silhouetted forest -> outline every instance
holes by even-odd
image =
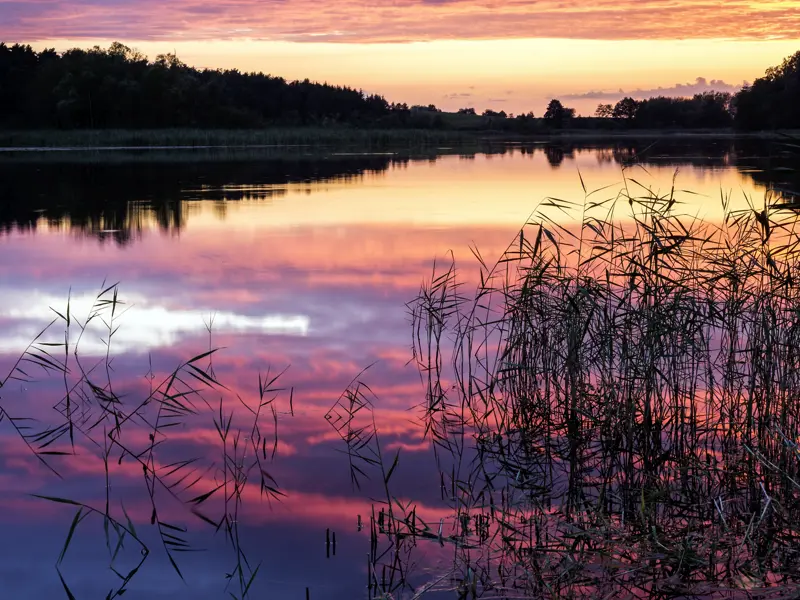
[[[599,105],[596,112],[596,117],[613,119],[618,125],[646,129],[677,128],[720,128],[731,127],[734,123],[734,108],[735,96],[729,93],[717,92],[708,92],[695,95],[691,98],[657,97],[638,101],[627,96],[614,105],[606,104]]]
[[[734,126],[739,129],[750,130],[800,129],[800,52],[796,52],[779,66],[768,69],[764,77],[756,79],[752,85],[746,86],[736,94],[713,92],[698,94],[691,98],[658,97],[642,100],[625,97],[614,105],[602,104],[597,107],[596,117],[610,119],[623,126],[638,128],[717,128]]]
[[[36,53],[30,46],[0,44],[0,126],[8,128],[75,128],[252,127],[272,124],[293,125],[337,123],[372,123],[391,116],[392,107],[383,97],[348,88],[302,81],[288,82],[281,78],[259,73],[242,73],[236,70],[200,70],[187,66],[173,54],[159,55],[152,63],[144,55],[116,42],[109,49],[71,50],[60,54],[51,49]]]
[[[472,106],[446,114],[434,105],[410,107],[403,103],[389,103],[384,97],[347,87],[303,81],[291,81],[261,73],[243,73],[237,70],[196,69],[183,63],[173,54],[158,55],[153,62],[137,51],[117,42],[109,48],[73,49],[60,54],[53,50],[34,51],[30,46],[0,44],[0,128],[8,130],[209,128],[228,129],[279,126],[315,126],[342,125],[369,128],[402,128],[505,131],[525,134],[557,129],[589,129],[618,130],[631,129],[736,128],[748,130],[800,128],[800,51],[736,94],[708,92],[689,98],[661,97],[639,100],[627,97],[614,104],[599,104],[594,117],[577,117],[575,111],[553,98],[542,118],[536,118],[532,111],[516,115],[486,110],[479,114]]]
[[[783,61],[782,65],[768,69],[764,77],[755,80],[753,84],[743,89],[736,97],[735,117],[737,125],[743,129],[751,130],[789,128],[800,128],[800,51]]]

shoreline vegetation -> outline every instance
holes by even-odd
[[[76,150],[89,151],[242,148],[307,147],[326,146],[336,148],[384,149],[430,148],[450,144],[461,146],[504,143],[533,144],[550,141],[637,140],[663,140],[686,139],[710,140],[731,139],[777,140],[798,139],[800,130],[760,131],[743,132],[732,129],[653,129],[631,130],[566,129],[525,134],[511,134],[503,131],[481,130],[372,129],[340,127],[298,127],[246,129],[150,129],[140,130],[118,129],[0,131],[0,154],[21,151],[63,151]]]
[[[360,145],[369,148],[424,146],[470,142],[552,139],[699,137],[705,138],[738,136],[779,137],[781,131],[800,130],[800,51],[735,94],[709,91],[689,97],[624,98],[615,104],[600,104],[593,116],[581,116],[554,97],[540,116],[530,111],[517,114],[465,106],[451,113],[434,106],[389,102],[385,97],[349,87],[308,81],[290,81],[267,74],[196,68],[185,64],[174,54],[159,55],[153,61],[138,51],[116,42],[108,48],[72,49],[61,53],[49,48],[36,53],[29,45],[0,43],[0,148],[27,147],[83,147],[313,145]]]
[[[481,261],[481,282],[475,291],[465,285],[454,259],[436,268],[411,307],[415,357],[427,389],[423,421],[444,465],[456,465],[441,475],[458,533],[446,541],[453,549],[454,580],[471,593],[460,597],[576,598],[580,597],[717,598],[796,598],[800,584],[797,547],[800,476],[800,422],[797,401],[798,267],[797,204],[768,195],[741,210],[732,209],[731,195],[721,192],[722,221],[706,221],[683,213],[678,189],[655,192],[623,172],[623,192],[585,189],[584,201],[547,198],[495,263]],[[390,525],[383,527],[395,556],[408,554],[427,530],[416,525],[415,506],[388,509]],[[553,220],[552,214],[572,214],[579,225],[565,226]],[[632,222],[620,219],[627,209]]]

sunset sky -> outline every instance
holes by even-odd
[[[203,67],[234,67],[244,70],[259,70],[293,79],[306,77],[382,93],[391,101],[434,104],[449,110],[465,106],[541,113],[548,97],[558,96],[586,115],[600,102],[612,102],[625,93],[642,97],[660,93],[680,95],[708,89],[734,90],[800,48],[800,0],[596,0],[590,3],[573,0],[395,0],[388,2],[345,0],[177,0],[0,0],[0,40],[60,49],[121,41],[151,56],[173,50],[188,64]]]

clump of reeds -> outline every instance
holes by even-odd
[[[241,408],[237,415],[222,399],[232,394],[217,378],[213,365],[215,347],[185,361],[163,376],[148,372],[149,390],[140,396],[119,391],[113,380],[113,344],[122,316],[129,308],[119,296],[118,285],[104,286],[81,321],[68,302],[49,325],[32,341],[0,383],[0,391],[13,381],[30,384],[53,375],[62,382],[61,397],[53,406],[57,420],[47,423],[16,413],[0,400],[0,422],[8,422],[18,438],[43,465],[59,478],[63,460],[82,452],[82,460],[87,460],[87,452],[103,462],[105,502],[99,505],[79,498],[39,494],[35,497],[77,509],[55,565],[67,596],[74,599],[63,564],[80,525],[90,518],[102,520],[109,560],[108,567],[119,579],[106,597],[110,600],[126,593],[152,552],[140,522],[137,529],[125,508],[125,497],[114,494],[112,484],[124,463],[138,466],[149,505],[149,524],[176,574],[183,578],[179,563],[183,554],[197,550],[185,523],[188,516],[211,531],[224,533],[233,553],[233,565],[227,574],[229,595],[240,600],[251,596],[251,587],[261,565],[249,561],[240,537],[240,513],[246,488],[255,485],[264,498],[277,498],[283,495],[268,469],[277,449],[278,397],[286,391],[291,414],[293,393],[277,386],[282,373],[259,375],[257,400],[249,402],[237,396]],[[176,427],[205,426],[212,421],[219,438],[219,461],[204,455],[176,457],[186,453],[169,442]],[[80,352],[83,339],[97,334],[106,348],[105,357],[85,356]],[[186,513],[180,522],[166,521],[167,506],[183,506]],[[210,345],[213,321],[207,323]],[[218,400],[213,404],[207,399],[211,393]]]
[[[734,212],[728,194],[721,197],[724,218],[718,223],[680,215],[680,193],[673,188],[663,195],[639,184],[626,173],[622,191],[604,200],[589,192],[583,203],[546,199],[493,267],[481,261],[480,283],[473,295],[465,292],[453,264],[437,271],[412,306],[415,354],[427,390],[423,421],[440,459],[444,496],[452,508],[453,578],[462,597],[522,595],[528,597],[686,597],[791,596],[800,590],[800,242],[795,206],[769,194],[762,205]],[[556,212],[575,220],[554,220]]]

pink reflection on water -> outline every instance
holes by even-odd
[[[214,357],[214,372],[229,389],[207,395],[209,404],[244,420],[246,412],[238,398],[252,407],[257,398],[259,375],[289,367],[279,385],[295,389],[291,409],[284,393],[278,405],[278,439],[274,458],[268,441],[269,471],[286,497],[278,502],[262,500],[257,488],[246,488],[244,519],[253,525],[278,526],[290,522],[309,535],[329,526],[351,531],[358,516],[367,516],[379,485],[374,480],[362,490],[352,489],[341,441],[324,416],[357,372],[378,361],[364,376],[375,394],[377,426],[386,455],[400,450],[402,458],[394,482],[433,524],[448,514],[440,496],[438,475],[414,409],[424,398],[418,372],[410,360],[411,335],[406,306],[432,271],[432,259],[446,260],[449,249],[457,254],[463,282],[473,286],[479,281],[477,264],[466,248],[473,243],[489,261],[500,255],[540,197],[560,193],[573,194],[581,189],[575,171],[554,171],[539,153],[537,160],[518,156],[510,160],[445,161],[439,166],[392,171],[383,179],[313,191],[306,203],[291,195],[279,206],[256,202],[230,203],[224,219],[203,203],[187,203],[185,228],[171,236],[159,235],[156,223],[144,219],[144,234],[131,246],[112,246],[56,228],[32,234],[13,233],[0,238],[4,260],[0,262],[0,353],[0,366],[5,367],[50,317],[49,305],[63,312],[69,288],[75,296],[95,293],[104,279],[121,282],[122,298],[130,297],[134,305],[120,322],[113,376],[115,389],[131,402],[147,396],[148,355],[157,381],[182,362],[214,345],[226,348]],[[49,504],[24,498],[24,493],[57,493],[102,505],[106,488],[100,447],[78,440],[79,457],[52,457],[68,482],[61,483],[35,460],[16,436],[5,427],[0,435],[2,463],[0,502],[9,509],[4,519],[61,523],[65,514]],[[175,428],[159,452],[156,469],[200,455],[199,489],[213,488],[220,467],[219,436],[210,417],[215,413],[199,404],[205,417]],[[62,393],[59,378],[43,377],[42,383],[4,387],[2,401],[10,413],[48,420]],[[142,493],[142,469],[133,460],[110,464],[111,488],[137,523],[149,523],[148,497]],[[257,324],[274,317],[306,319],[306,330],[261,328]],[[594,170],[585,161],[581,166],[586,179],[617,178],[618,171],[599,162]],[[177,503],[169,503],[163,518],[196,525],[194,517]],[[687,186],[713,187],[699,172],[689,171]],[[125,439],[140,449],[148,444],[145,428]],[[221,315],[209,338],[206,325],[216,313]],[[264,419],[265,435],[272,435],[272,415]],[[726,183],[741,183],[732,173],[725,173]],[[654,169],[665,181],[672,169]]]

